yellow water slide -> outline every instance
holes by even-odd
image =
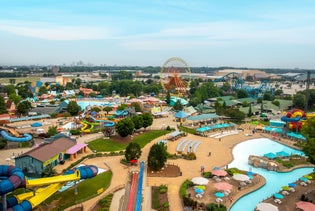
[[[27,200],[31,203],[33,209],[39,205],[44,201],[51,196],[61,188],[65,184],[63,183],[55,183],[50,185],[39,193],[40,194],[37,194],[33,197],[32,197]]]
[[[28,180],[26,177],[26,186],[27,188],[32,187],[34,187],[48,185],[55,183],[64,183],[70,181],[80,180],[80,171],[78,170],[76,170],[73,174],[63,175],[56,176],[44,178],[35,179],[33,180]]]
[[[90,132],[90,129],[86,129],[88,126],[89,125],[81,121],[80,124],[84,125],[83,126],[81,129],[81,132]]]

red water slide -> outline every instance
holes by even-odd
[[[138,172],[134,172],[132,178],[131,186],[130,191],[128,203],[127,211],[133,211],[134,204],[137,191],[136,193],[136,191],[138,179]]]

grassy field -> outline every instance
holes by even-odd
[[[78,193],[76,196],[74,193],[74,187],[71,188],[62,192],[58,192],[56,193],[51,197],[48,200],[44,201],[48,204],[52,204],[54,201],[58,201],[57,204],[53,210],[63,210],[68,207],[89,199],[96,196],[99,189],[103,188],[104,190],[108,188],[110,184],[112,177],[112,173],[111,171],[107,171],[105,172],[100,174],[93,178],[85,180],[79,183],[77,187]]]
[[[9,80],[11,79],[15,79],[17,81],[15,82],[16,84],[19,83],[27,81],[32,82],[39,81],[40,79],[40,77],[29,77],[25,78],[23,77],[19,77],[17,78],[0,78],[0,83],[3,84],[9,84]]]
[[[97,152],[101,152],[120,151],[125,150],[126,146],[129,144],[128,142],[124,143],[119,143],[112,140],[109,140],[101,138],[88,143],[88,147],[93,150],[96,150]],[[147,144],[156,138],[160,137],[160,136],[164,135],[165,131],[157,130],[153,130],[146,133],[138,135],[139,136],[134,137],[133,142],[138,143],[142,149],[146,144]]]

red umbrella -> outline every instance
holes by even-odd
[[[315,210],[315,204],[308,202],[302,201],[298,201],[300,202],[296,202],[296,208],[298,208],[304,211],[311,211]]]
[[[134,163],[132,164],[137,163],[137,160],[136,159],[132,159],[131,161],[130,159],[130,163]]]
[[[219,169],[217,170],[213,170],[210,172],[214,175],[219,176],[226,176],[227,174],[228,173],[224,170]]]
[[[219,183],[215,183],[214,186],[216,189],[224,191],[227,190],[231,190],[233,187],[234,186],[226,182],[217,182]]]

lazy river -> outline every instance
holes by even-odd
[[[233,152],[234,160],[229,164],[229,168],[234,167],[244,170],[251,170],[255,173],[262,175],[266,180],[266,184],[261,188],[255,191],[244,196],[238,200],[233,205],[230,210],[233,211],[245,210],[248,211],[253,211],[258,203],[271,196],[275,193],[281,190],[281,187],[286,185],[289,183],[294,182],[304,175],[312,172],[314,168],[300,168],[293,171],[284,173],[280,173],[259,168],[256,168],[248,164],[248,155],[254,155],[261,156],[264,154],[271,152],[275,153],[280,151],[284,151],[289,153],[298,154],[304,154],[303,152],[299,151],[266,138],[261,138],[259,139],[254,139],[240,143],[234,147]]]

